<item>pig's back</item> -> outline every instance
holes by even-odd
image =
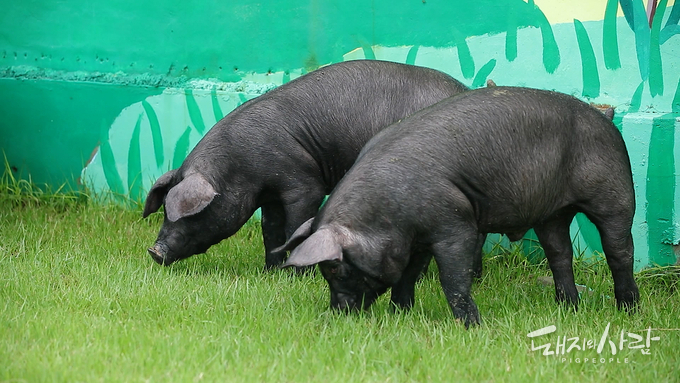
[[[401,179],[431,187],[412,186],[422,201],[445,197],[445,189],[453,187],[464,194],[481,228],[491,232],[500,227],[527,228],[561,208],[609,187],[625,189],[631,182],[630,166],[623,140],[613,124],[597,110],[574,98],[559,93],[523,88],[498,87],[470,91],[443,101],[385,130],[367,144],[357,162],[357,173],[363,178]]]

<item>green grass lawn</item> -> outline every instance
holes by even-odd
[[[387,293],[369,311],[349,316],[330,311],[328,286],[319,273],[299,276],[285,269],[266,273],[259,225],[250,222],[235,236],[210,249],[208,253],[165,267],[155,264],[145,250],[154,241],[163,217],[158,213],[143,221],[139,210],[54,196],[21,196],[5,189],[0,195],[0,381],[134,382],[267,381],[297,382],[516,381],[639,381],[662,382],[680,380],[680,271],[676,268],[650,270],[637,274],[641,295],[640,309],[634,316],[616,311],[610,274],[606,264],[576,263],[577,283],[589,286],[576,313],[555,304],[553,289],[537,282],[538,277],[551,275],[546,264],[529,265],[518,251],[500,251],[485,256],[483,277],[472,290],[484,324],[469,330],[454,320],[438,283],[435,264],[417,287],[415,307],[409,312],[392,312]],[[568,339],[555,355],[544,356],[536,347],[549,343],[552,353],[566,335]],[[554,324],[555,332],[530,339],[528,333]],[[629,349],[635,339],[630,333],[641,335],[643,349]],[[609,330],[600,353],[596,350],[609,323]],[[586,349],[565,349],[586,342]],[[624,334],[623,349],[619,349],[622,330]],[[616,345],[613,355],[609,341]]]

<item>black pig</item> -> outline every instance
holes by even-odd
[[[335,189],[318,215],[301,226],[282,249],[295,248],[283,267],[318,265],[330,286],[332,307],[342,309],[366,308],[391,286],[393,303],[404,308],[413,305],[415,281],[424,264],[433,256],[438,265],[440,282],[455,317],[463,320],[466,326],[479,323],[478,309],[470,295],[473,265],[486,233],[505,233],[512,240],[519,240],[530,228],[534,228],[547,256],[556,284],[556,299],[577,306],[578,296],[574,281],[569,226],[576,212],[584,212],[597,227],[614,281],[615,296],[619,307],[632,307],[640,296],[633,278],[633,245],[631,230],[635,206],[631,167],[623,139],[609,117],[577,99],[560,93],[523,88],[495,87],[471,91],[449,98],[385,129],[368,142],[355,163]]]
[[[194,148],[180,168],[168,172],[159,178],[148,193],[143,214],[144,218],[165,204],[165,219],[155,244],[148,250],[155,261],[164,265],[205,251],[211,246],[232,235],[261,207],[266,266],[270,268],[282,263],[286,253],[271,251],[284,243],[297,227],[316,214],[324,198],[350,168],[364,144],[381,129],[421,109],[452,95],[465,91],[467,87],[446,74],[431,69],[389,62],[364,60],[339,63],[319,69],[286,84],[240,106],[216,124]]]

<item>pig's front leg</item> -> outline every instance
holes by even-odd
[[[480,319],[478,309],[471,296],[471,291],[474,259],[481,250],[479,248],[481,241],[478,240],[479,235],[474,228],[457,224],[458,227],[451,228],[448,235],[443,236],[442,240],[434,244],[432,248],[439,270],[439,277],[445,295],[455,318],[462,320],[467,328],[471,325],[476,325],[480,323]]]
[[[286,241],[295,231],[300,226],[308,220],[316,215],[325,195],[322,185],[317,185],[302,191],[298,190],[285,202],[277,201],[270,202],[262,206],[262,219],[261,223],[265,248],[265,258],[266,268],[269,269],[279,266],[283,263],[287,256],[286,251],[275,252],[272,250],[283,245]]]
[[[391,300],[395,308],[405,309],[409,309],[414,305],[415,287],[415,283],[426,270],[432,257],[428,249],[424,247],[417,247],[412,251],[409,263],[404,271],[400,280],[392,287],[391,294]]]
[[[274,252],[272,250],[284,244],[287,238],[285,229],[286,219],[285,211],[282,202],[271,202],[265,205],[261,206],[261,225],[264,245],[265,247],[265,268],[271,269],[283,263],[286,256],[286,251]]]

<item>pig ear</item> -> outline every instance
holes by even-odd
[[[278,252],[291,250],[295,248],[312,234],[312,225],[314,218],[311,218],[298,227],[289,239],[283,245],[272,250],[272,252]]]
[[[198,213],[211,203],[214,198],[217,194],[213,186],[200,174],[194,173],[184,179],[169,191],[165,200],[165,208],[167,217],[170,221],[174,222],[184,217],[193,215]]]
[[[610,107],[606,109],[604,113],[605,115],[609,120],[613,120],[614,116],[615,113],[614,108]]]
[[[157,211],[163,203],[164,198],[168,191],[169,186],[177,170],[171,170],[159,177],[150,190],[147,196],[143,213],[143,218],[144,218]]]
[[[338,241],[334,232],[328,229],[322,229],[317,231],[308,238],[299,246],[291,252],[290,256],[282,266],[282,268],[293,266],[300,267],[315,265],[323,261],[342,260],[342,248]]]

